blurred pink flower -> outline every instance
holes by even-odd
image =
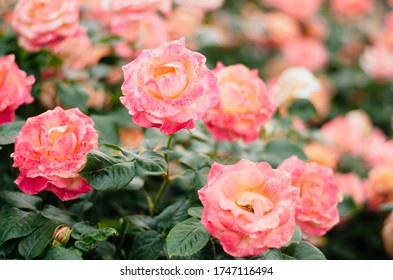
[[[261,2],[277,9],[299,20],[303,20],[314,17],[317,13],[319,9],[322,4],[323,0],[260,0]]]
[[[219,8],[224,5],[225,0],[173,0],[178,4],[188,8],[195,8],[204,11],[214,10]]]
[[[303,233],[310,235],[322,236],[339,222],[339,215],[337,207],[340,197],[339,188],[335,183],[332,169],[326,166],[319,165],[315,163],[308,163],[301,160],[294,155],[281,163],[277,169],[286,171],[291,175],[292,179],[291,184],[300,189],[300,198],[298,204],[301,210],[300,214],[297,217],[297,222]]]
[[[194,120],[201,119],[209,108],[213,107],[219,102],[219,93],[216,75],[205,66],[206,59],[202,54],[186,49],[184,37],[182,39],[166,43],[155,49],[145,50],[133,61],[123,67],[124,81],[122,88],[123,95],[120,100],[133,116],[133,122],[143,127],[156,127],[166,134],[172,134],[184,128],[189,129],[194,127]]]
[[[307,68],[312,71],[321,70],[326,64],[328,60],[328,55],[327,51],[325,47],[321,41],[313,38],[301,37],[297,38],[289,41],[282,46],[282,51],[285,61],[291,66],[302,66]]]
[[[38,51],[42,48],[47,48],[51,49],[68,37],[73,36],[78,33],[80,27],[79,24],[79,19],[80,5],[78,1],[74,0],[67,1],[53,0],[19,0],[14,11],[12,25],[19,36],[19,45],[29,51]]]
[[[345,16],[354,17],[363,15],[371,11],[373,7],[373,0],[332,0],[331,3],[332,10],[335,12]]]
[[[23,192],[30,194],[36,194],[44,190],[52,192],[62,200],[69,200],[77,198],[80,194],[88,192],[92,189],[84,179],[76,173],[85,165],[87,153],[91,150],[98,149],[98,132],[94,129],[93,122],[90,117],[86,116],[77,109],[64,110],[58,106],[54,109],[30,118],[25,123],[15,141],[15,151],[11,156],[14,160],[13,167],[19,168],[20,173],[15,182]]]
[[[324,165],[329,167],[330,168],[335,169],[339,160],[340,154],[331,146],[324,143],[318,142],[313,142],[306,144],[304,147],[304,151],[306,155],[310,162],[314,162],[320,165]]]
[[[267,162],[256,163],[244,159],[233,165],[222,165],[214,162],[208,176],[207,185],[197,192],[204,207],[201,221],[205,226],[211,235],[218,239],[226,252],[232,256],[239,257],[259,255],[271,248],[279,248],[288,242],[294,233],[295,225],[296,203],[300,189],[290,186],[290,177],[287,172],[275,170]]]
[[[372,78],[378,80],[385,81],[393,79],[393,50],[389,48],[383,44],[379,44],[366,48],[366,49],[360,58],[360,65],[363,70]]]
[[[13,121],[15,116],[15,110],[23,104],[28,104],[34,101],[31,95],[32,86],[35,81],[34,75],[27,76],[25,72],[21,70],[15,62],[15,56],[11,54],[0,58],[0,124]]]
[[[321,133],[326,139],[327,143],[336,149],[339,153],[347,153],[358,156],[362,155],[370,140],[373,135],[374,128],[373,127],[371,121],[366,113],[359,110],[349,112],[344,116],[338,116],[326,123],[321,128]]]
[[[277,108],[272,101],[269,93],[263,81],[259,78],[257,70],[251,70],[241,64],[225,66],[220,62],[214,70],[217,76],[220,93],[220,101],[217,106],[207,111],[203,119],[208,129],[218,141],[235,141],[240,138],[247,143],[254,141],[258,138],[260,129],[264,123],[270,119]]]
[[[334,174],[334,179],[336,183],[343,195],[347,196],[352,198],[355,203],[359,206],[363,205],[366,202],[367,198],[367,191],[364,183],[359,176],[355,173],[351,172],[352,173],[347,173],[343,174],[337,173]]]
[[[374,209],[381,205],[385,203],[393,203],[393,166],[385,165],[380,165],[374,167],[369,171],[368,176],[366,183],[368,194],[369,208]]]

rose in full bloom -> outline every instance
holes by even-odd
[[[23,192],[30,194],[36,194],[44,190],[52,192],[62,200],[69,200],[77,198],[80,194],[88,192],[92,189],[85,180],[76,173],[85,165],[87,153],[91,150],[98,148],[98,132],[94,129],[94,125],[92,120],[77,109],[62,110],[59,106],[54,109],[46,112],[34,117],[28,119],[15,140],[15,151],[11,155],[14,160],[13,167],[19,167],[20,173],[15,182]]]
[[[20,0],[15,7],[12,24],[13,27],[19,36],[19,45],[29,51],[38,51],[42,48],[47,48],[51,49],[68,37],[73,36],[78,33],[80,27],[79,24],[80,3],[76,0],[65,1],[57,0]]]
[[[304,99],[310,99],[312,95],[318,92],[321,88],[321,84],[318,79],[314,76],[312,72],[306,68],[302,67],[290,67],[283,71],[272,86],[271,91],[274,99],[276,103],[280,105],[285,106],[289,104],[295,99],[303,98]]]
[[[0,124],[13,121],[15,116],[15,110],[23,104],[27,104],[33,102],[33,98],[31,95],[31,90],[32,86],[35,81],[34,75],[27,76],[25,72],[21,70],[15,62],[15,56],[12,54],[0,58]]]
[[[251,70],[241,64],[225,66],[220,62],[214,70],[217,76],[220,93],[220,101],[217,106],[207,111],[203,119],[208,129],[218,141],[235,141],[240,138],[246,143],[254,141],[258,138],[260,129],[265,122],[270,120],[276,109],[275,105],[272,101],[264,82],[259,78],[257,70]]]
[[[160,128],[161,132],[170,135],[182,129],[190,129],[194,127],[194,120],[201,119],[208,109],[216,105],[219,100],[219,92],[215,75],[205,64],[206,58],[201,54],[190,50],[185,47],[185,41],[184,38],[166,43],[155,49],[145,50],[133,61],[123,67],[124,81],[122,88],[123,96],[119,99],[133,117],[134,123],[146,128],[153,127]]]
[[[339,215],[337,205],[340,199],[340,191],[334,180],[333,171],[329,167],[303,161],[294,156],[283,161],[277,169],[287,171],[292,177],[291,185],[299,188],[300,192],[299,206],[301,211],[296,220],[303,233],[310,235],[321,236],[323,235],[339,222]]]
[[[290,185],[290,177],[287,172],[273,169],[267,162],[256,163],[244,159],[233,165],[222,165],[218,163],[213,164],[208,177],[207,184],[198,193],[204,208],[201,221],[205,226],[211,235],[218,239],[226,252],[232,256],[239,257],[258,255],[266,251],[270,248],[278,248],[289,242],[294,232],[295,226],[295,217],[297,213],[296,202],[299,195],[299,189]]]

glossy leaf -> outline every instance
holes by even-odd
[[[176,203],[169,206],[165,209],[157,216],[156,215],[155,220],[157,224],[157,229],[160,231],[167,231],[177,224],[185,220],[188,216],[188,209],[190,206],[190,204],[188,200],[181,200],[177,202]]]
[[[15,121],[13,122],[0,125],[0,145],[2,145],[13,144],[15,141],[15,137],[19,135],[21,127],[26,123],[23,121]]]
[[[165,240],[159,233],[155,231],[149,230],[150,231],[145,231],[137,235],[134,240],[133,245],[130,251],[129,255],[129,259],[138,260],[153,260],[157,259],[162,251]]]
[[[10,208],[5,210],[0,213],[0,245],[1,245],[8,240],[15,238],[23,237],[32,233],[35,229],[39,227],[43,219],[41,215],[37,213],[33,212],[26,212],[21,210],[17,208]]]
[[[36,210],[41,205],[42,201],[43,200],[39,197],[30,195],[20,192],[6,191],[1,191],[0,194],[0,198],[10,205],[21,209]]]
[[[21,255],[27,259],[32,259],[39,256],[43,251],[53,237],[54,232],[57,227],[59,223],[52,221],[43,224],[39,227],[31,234],[26,237],[20,241],[18,246],[18,250]]]
[[[164,159],[164,157],[160,154],[156,152],[147,150],[149,151],[147,151],[139,155],[135,154],[135,160],[137,165],[141,168],[144,175],[161,175],[165,173],[167,168],[167,164]]]
[[[43,259],[46,260],[82,260],[81,256],[76,253],[75,251],[65,248],[57,246],[49,249],[45,254]]]
[[[91,151],[87,156],[87,161],[83,169],[78,173],[95,189],[101,191],[117,191],[123,189],[128,186],[128,185],[135,176],[135,163],[126,158],[116,158],[99,151]]]
[[[168,253],[169,256],[189,256],[195,254],[205,246],[209,240],[210,236],[205,227],[203,226],[198,218],[192,217],[187,220],[180,223],[173,227],[169,233],[166,241]]]

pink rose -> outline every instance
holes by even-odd
[[[299,20],[303,20],[311,18],[316,15],[319,9],[322,4],[323,0],[260,0],[261,2],[273,7]]]
[[[360,65],[366,74],[372,78],[377,80],[386,81],[393,79],[393,50],[383,44],[379,44],[366,48],[366,49],[360,58]]]
[[[50,49],[54,47],[63,40],[68,37],[73,36],[77,33],[80,27],[79,24],[79,12],[80,5],[78,1],[74,0],[67,1],[55,0],[20,0],[15,8],[12,25],[19,36],[19,45],[29,51],[37,51],[45,47]]]
[[[197,192],[204,207],[201,221],[205,226],[211,235],[218,239],[226,252],[232,256],[239,257],[258,255],[266,251],[270,248],[279,248],[291,240],[295,227],[296,203],[300,189],[290,186],[290,177],[287,172],[275,170],[266,162],[256,163],[244,159],[233,165],[222,165],[214,162],[208,176],[207,185]]]
[[[12,54],[0,58],[0,124],[13,121],[15,116],[15,110],[23,104],[27,104],[33,102],[33,97],[30,95],[32,86],[35,81],[34,75],[27,76],[25,72],[19,69],[18,65],[15,62],[15,56]]]
[[[254,141],[258,138],[260,129],[264,123],[270,119],[277,108],[273,103],[264,83],[259,77],[257,70],[251,70],[242,64],[238,64],[225,67],[222,63],[219,63],[214,71],[217,76],[220,93],[220,101],[217,106],[207,111],[203,119],[208,129],[218,141],[235,141],[241,137],[245,143]]]
[[[360,16],[370,12],[373,7],[373,0],[332,0],[331,2],[332,10],[337,13],[342,14],[342,15],[351,17],[354,16]]]
[[[34,117],[27,119],[15,141],[15,151],[11,156],[14,160],[13,167],[19,167],[20,173],[15,182],[23,192],[30,194],[35,194],[44,190],[53,192],[62,200],[69,200],[77,198],[80,194],[88,192],[92,189],[84,179],[76,173],[85,165],[87,153],[91,150],[98,148],[98,133],[94,128],[92,120],[77,109],[64,110],[57,106],[56,108]]]
[[[301,160],[294,156],[284,161],[279,165],[278,169],[286,171],[292,176],[292,185],[300,189],[300,198],[298,204],[301,209],[300,213],[297,217],[297,222],[303,232],[310,235],[322,236],[339,222],[339,215],[337,205],[340,199],[339,188],[335,183],[332,170],[328,167],[312,163],[308,163]]]
[[[300,37],[289,41],[283,45],[282,50],[283,56],[287,63],[291,66],[302,66],[307,68],[313,71],[320,70],[324,67],[328,60],[328,54],[326,49],[322,42],[318,40],[313,38]]]
[[[194,127],[194,120],[201,119],[205,114],[206,110],[216,105],[219,100],[219,92],[216,78],[213,72],[209,70],[205,64],[206,59],[202,54],[186,49],[184,38],[166,43],[156,49],[145,50],[133,61],[123,67],[124,81],[122,88],[123,96],[120,100],[133,116],[133,122],[143,127],[155,127],[160,128],[161,132],[167,134],[172,134],[181,129],[189,129]]]
[[[334,179],[337,185],[340,189],[343,194],[344,195],[352,198],[355,203],[360,206],[364,204],[367,198],[367,193],[366,188],[364,183],[359,176],[355,173],[351,173],[341,174],[337,173],[334,175]]]

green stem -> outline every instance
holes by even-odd
[[[161,199],[163,194],[165,191],[169,183],[169,158],[167,153],[165,153],[165,160],[167,164],[167,168],[165,177],[163,182],[157,194],[153,204],[151,208],[150,209],[150,215],[153,216],[157,206]],[[173,137],[173,134],[169,136],[166,147],[169,148],[170,148]]]

